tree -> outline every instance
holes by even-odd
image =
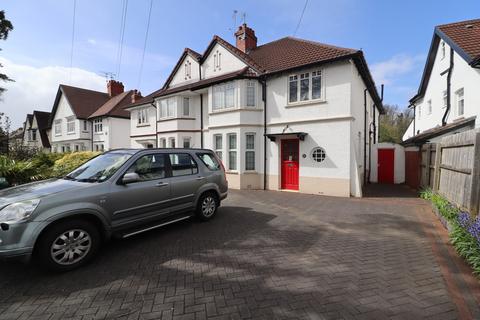
[[[0,40],[6,40],[8,37],[9,32],[13,30],[13,27],[12,22],[5,18],[5,11],[1,10],[0,13]],[[1,73],[0,74],[0,80],[5,81],[3,82],[10,81],[15,81],[11,79],[5,74]],[[6,89],[2,87],[0,87],[0,97],[6,90]],[[2,63],[1,65],[0,63],[0,68],[3,67]]]
[[[387,142],[400,143],[402,142],[402,138],[405,132],[413,119],[411,110],[409,109],[401,110],[399,106],[395,105],[384,105],[385,113],[386,114],[380,115],[379,132],[379,142]]]
[[[10,118],[5,114],[2,112],[0,112],[0,154],[6,154],[8,153],[9,145],[9,136],[11,124]]]

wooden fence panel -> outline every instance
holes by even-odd
[[[474,176],[480,174],[480,160],[477,158],[480,157],[480,130],[470,130],[443,138],[435,153],[434,177],[432,185],[436,190],[450,201],[461,207],[470,210],[474,215],[478,213],[480,187],[479,188],[480,180]],[[435,154],[440,151],[439,155]]]

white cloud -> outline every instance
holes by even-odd
[[[22,125],[27,113],[31,113],[34,110],[51,111],[52,106],[56,95],[59,84],[67,84],[94,90],[102,91],[106,91],[106,86],[104,78],[92,72],[78,68],[71,68],[59,66],[33,67],[28,65],[17,64],[0,56],[0,62],[5,67],[0,70],[11,78],[15,80],[15,82],[0,83],[0,86],[4,87],[9,90],[2,95],[0,103],[0,110],[5,113],[11,118],[12,124],[12,128],[16,128]]]
[[[378,63],[374,63],[371,67],[372,72],[375,82],[379,84],[391,85],[395,83],[397,78],[409,73],[413,71],[417,71],[419,65],[423,63],[425,59],[423,55],[412,56],[404,54],[398,54],[387,60]]]
[[[97,43],[95,39],[90,38],[86,40],[88,41],[87,42],[92,45],[96,45],[96,43]]]

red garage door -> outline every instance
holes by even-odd
[[[378,183],[394,184],[394,161],[395,149],[378,149]]]

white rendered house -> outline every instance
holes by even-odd
[[[361,196],[364,176],[368,174],[368,146],[376,140],[378,116],[383,110],[382,103],[375,87],[362,52],[289,37],[258,46],[254,31],[243,23],[236,33],[236,47],[216,35],[202,54],[186,48],[163,87],[129,108],[156,106],[157,113],[156,138],[158,147],[208,148],[215,151],[225,166],[230,188],[247,189],[294,190],[305,193],[341,196]],[[134,123],[132,112],[132,133]]]
[[[101,151],[130,146],[130,114],[122,108],[131,103],[139,94],[136,90],[124,91],[123,83],[111,80],[107,84],[107,93],[64,85],[60,85],[57,94],[52,110],[50,119],[52,152]]]
[[[405,133],[403,139],[407,145],[412,144],[420,144],[426,141],[434,141],[447,134],[480,127],[480,92],[479,88],[480,82],[480,19],[442,25],[435,27],[434,33],[420,86],[418,92],[410,101],[410,106],[414,111],[414,119]]]

